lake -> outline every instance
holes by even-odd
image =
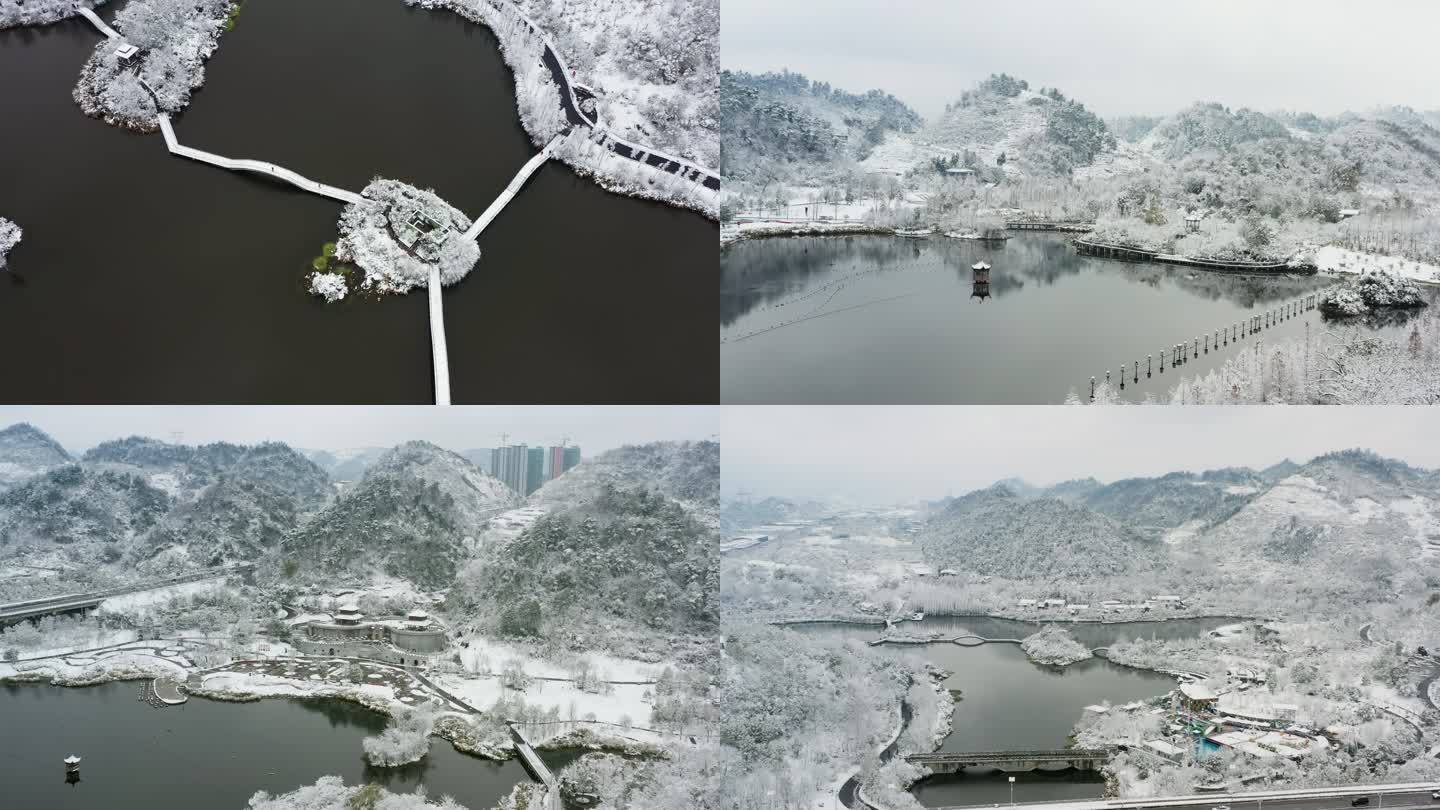
[[[1126,387],[1126,398],[1165,397],[1179,378],[1169,366],[1160,375],[1157,355],[1166,347],[1204,335],[1319,290],[1334,280],[1322,277],[1238,277],[1158,264],[1135,264],[1078,256],[1064,234],[1026,234],[998,244],[945,238],[910,239],[881,236],[805,237],[744,240],[727,247],[721,254],[720,320],[722,401],[737,403],[910,403],[1041,404],[1062,402],[1070,389],[1088,396],[1088,380],[1157,354],[1154,376]],[[1324,328],[1318,309],[1264,330],[1257,338],[1272,342]],[[1188,377],[1216,368],[1238,350],[1234,343],[1189,362],[1180,369]],[[976,297],[971,267],[977,260],[992,264],[988,298]]]
[[[370,768],[363,758],[361,739],[386,727],[385,716],[340,700],[267,699],[249,703],[230,703],[194,698],[179,706],[157,709],[137,699],[143,680],[79,688],[10,683],[0,684],[0,717],[4,718],[0,749],[0,778],[7,807],[58,810],[103,807],[119,810],[192,810],[199,807],[241,810],[255,792],[286,793],[328,775],[341,776],[347,785],[376,781],[393,792],[412,792],[423,783],[430,796],[450,795],[471,810],[490,808],[516,784],[532,781],[518,760],[498,762],[461,754],[444,740],[432,739],[429,755],[419,763],[401,768]],[[62,759],[72,753],[82,757],[79,783],[67,784]],[[573,754],[546,754],[553,767],[573,761]]]
[[[92,26],[80,20],[0,32],[0,118],[13,125],[0,127],[0,213],[25,229],[0,283],[1,402],[418,403],[434,401],[425,291],[377,300],[359,295],[329,306],[303,289],[309,262],[336,233],[341,204],[294,188],[169,155],[160,135],[136,135],[84,116],[70,97],[80,70],[99,38]],[[486,208],[535,150],[519,126],[511,75],[490,32],[449,12],[411,8],[399,0],[249,0],[207,67],[207,82],[174,123],[181,143],[231,157],[267,160],[328,184],[359,191],[377,174],[430,188],[474,218]],[[715,402],[718,397],[718,360],[713,332],[716,224],[694,213],[609,193],[556,162],[543,166],[480,239],[483,258],[467,278],[444,292],[453,397],[456,402]],[[110,21],[119,5],[109,2],[99,12]]]
[[[1107,701],[1114,705],[1153,698],[1174,689],[1175,679],[1157,672],[1125,667],[1095,657],[1060,669],[1031,663],[1017,644],[988,644],[970,648],[942,642],[921,647],[888,645],[876,649],[929,661],[952,673],[944,685],[960,692],[953,717],[953,729],[937,750],[945,752],[1057,749],[1067,747],[1067,739],[1086,706]],[[994,770],[974,770],[960,774],[936,776],[918,783],[911,792],[926,806],[960,805],[1010,801],[1007,775]],[[1061,625],[1088,647],[1106,646],[1126,638],[1194,638],[1237,619],[1209,618],[1160,622],[1078,623]],[[1100,773],[1067,770],[1017,773],[1016,802],[1100,797],[1105,787]],[[1039,624],[982,617],[926,617],[922,622],[905,622],[900,628],[908,634],[978,635],[989,638],[1022,638],[1037,631]],[[830,623],[787,625],[796,632],[869,641],[879,636],[879,627]]]

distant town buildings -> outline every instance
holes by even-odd
[[[581,449],[577,446],[530,446],[522,444],[491,449],[490,454],[490,473],[520,495],[527,496],[545,484],[577,465],[581,459]]]

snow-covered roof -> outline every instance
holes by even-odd
[[[1214,700],[1218,697],[1214,690],[1202,683],[1192,683],[1180,683],[1180,691],[1186,697],[1192,700]]]
[[[81,760],[80,756],[73,755],[65,757],[64,762],[67,764],[78,764]]]
[[[115,51],[116,56],[123,59],[130,58],[138,54],[139,49],[135,46],[130,44],[124,44]]]
[[[1171,757],[1178,756],[1183,753],[1181,749],[1165,741],[1156,739],[1158,740],[1148,740],[1144,742],[1145,746],[1159,753],[1164,756]]]
[[[973,270],[987,270],[991,269],[991,265],[985,262],[981,261],[974,264],[972,267]]]
[[[407,618],[411,620],[428,620],[429,616],[426,611],[418,609],[413,609],[407,614]]]

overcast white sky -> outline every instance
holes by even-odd
[[[1052,406],[787,406],[726,406],[722,413],[722,490],[727,496],[744,489],[755,494],[821,498],[831,496],[869,505],[958,495],[1013,476],[1041,485],[1090,476],[1104,481],[1232,466],[1266,467],[1287,457],[1301,463],[1329,451],[1360,447],[1425,468],[1440,468],[1440,429],[1434,408],[1247,407],[1219,408],[1153,407],[1099,408]]]
[[[24,420],[45,431],[72,452],[84,451],[105,440],[141,434],[169,442],[178,431],[184,444],[200,444],[218,441],[248,444],[275,439],[303,449],[342,449],[391,446],[413,439],[424,439],[454,451],[497,446],[500,432],[508,432],[510,443],[555,444],[568,435],[587,457],[626,444],[666,440],[700,440],[713,438],[720,428],[717,406],[453,406],[0,406],[0,428]]]
[[[724,0],[722,7],[722,62],[725,68],[758,72],[788,68],[856,93],[875,88],[893,93],[929,118],[990,73],[1005,72],[1028,81],[1034,89],[1051,85],[1103,116],[1131,114],[1168,114],[1200,100],[1265,110],[1286,109],[1328,114],[1392,104],[1440,110],[1436,39],[1440,26],[1440,3],[1429,0],[1149,0],[1027,0],[1023,2],[963,2],[959,0]]]

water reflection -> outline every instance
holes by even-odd
[[[903,239],[876,236],[810,237],[744,241],[728,248],[721,256],[720,323],[722,401],[740,403],[1056,403],[1093,377],[1130,365],[1178,343],[1209,334],[1316,292],[1334,279],[1302,276],[1260,277],[1210,273],[1169,265],[1123,263],[1078,256],[1065,238],[1054,235],[1026,235],[998,243],[943,238]],[[1265,342],[1304,337],[1307,325],[1325,328],[1313,309],[1263,330]],[[1126,387],[1127,398],[1166,397],[1176,377],[1157,375],[1149,381]],[[1205,351],[1184,369],[1191,376],[1213,370],[1237,351],[1227,345],[1226,351]],[[980,261],[992,265],[987,285],[977,284],[972,266]]]
[[[1065,238],[1029,235],[1000,242],[941,238],[907,239],[861,235],[836,237],[805,237],[747,240],[728,247],[721,259],[721,326],[728,326],[758,307],[775,305],[790,297],[804,295],[821,285],[859,276],[866,271],[923,271],[937,265],[956,268],[956,279],[971,284],[973,262],[984,261],[993,266],[992,291],[996,295],[1023,288],[1026,278],[1046,286],[1088,270],[1111,275],[1156,289],[1167,281],[1204,300],[1224,300],[1246,308],[1282,302],[1328,285],[1329,279],[1299,276],[1246,276],[1200,272],[1170,265],[1111,262],[1077,255]]]
[[[322,715],[328,720],[332,728],[357,727],[369,733],[377,733],[384,730],[388,722],[384,715],[350,702],[336,699],[303,700],[297,699],[292,702],[306,711]]]

